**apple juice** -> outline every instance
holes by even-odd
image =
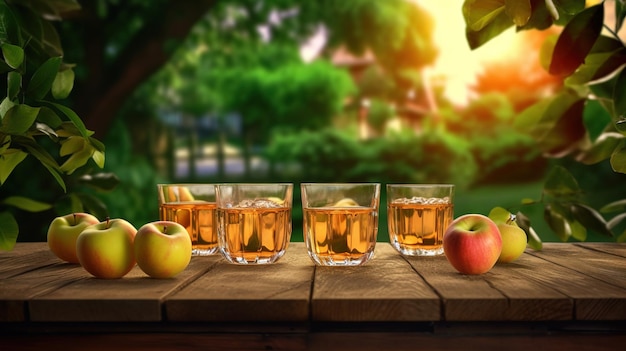
[[[215,253],[218,249],[218,240],[215,219],[216,213],[216,203],[212,202],[198,201],[188,201],[190,202],[167,203],[160,205],[160,215],[162,220],[174,221],[185,227],[190,235],[192,242],[192,255],[200,256],[201,255],[209,255]]]
[[[283,256],[290,241],[292,228],[291,215],[291,208],[277,205],[268,201],[264,201],[218,209],[218,235],[222,252],[231,263],[256,263],[260,264],[273,263]]]
[[[309,254],[316,263],[322,265],[358,265],[366,262],[373,256],[378,227],[378,217],[376,209],[365,207],[330,207],[304,208],[304,236]]]
[[[448,198],[428,198],[414,197],[410,199],[403,198],[394,200],[388,204],[388,225],[390,241],[393,247],[401,253],[407,255],[438,255],[443,253],[443,237],[446,230],[453,219],[453,205]]]

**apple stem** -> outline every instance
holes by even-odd
[[[73,213],[73,218],[74,222],[73,225],[76,225],[77,222],[76,217],[76,213]]]
[[[506,222],[507,225],[509,225],[515,222],[516,220],[516,215],[512,214],[510,214],[509,218]]]
[[[163,233],[166,234],[167,225],[164,225],[163,228]]]
[[[110,223],[110,217],[107,216],[106,219],[106,229],[109,229]]]

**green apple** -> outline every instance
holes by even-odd
[[[87,213],[74,213],[63,216],[57,217],[51,222],[47,232],[47,242],[50,249],[56,256],[62,260],[72,263],[79,263],[76,253],[76,242],[79,235],[86,227],[101,222],[94,216]]]
[[[80,264],[90,273],[94,276],[100,278],[111,279],[120,278],[127,274],[136,264],[133,246],[134,239],[137,231],[135,227],[124,219],[107,219],[108,220],[90,226],[84,229],[77,238],[76,247],[77,256]]]
[[[134,246],[134,253],[138,265],[145,273],[154,278],[169,278],[174,276],[183,271],[188,265],[190,261],[192,252],[192,243],[189,234],[185,228],[178,223],[170,221],[155,221],[157,222],[148,223],[139,228],[135,237]]]
[[[502,240],[502,250],[498,260],[498,262],[508,263],[514,261],[520,257],[526,248],[527,244],[527,238],[526,233],[515,223],[515,215],[510,215],[510,219],[503,223],[498,223],[498,228],[500,232]]]

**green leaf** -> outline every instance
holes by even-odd
[[[0,250],[8,251],[13,249],[18,237],[19,229],[18,223],[10,212],[0,212]]]
[[[86,164],[88,160],[92,157],[94,150],[92,146],[86,144],[84,148],[74,153],[60,166],[60,170],[68,174],[68,175],[72,174],[75,170]]]
[[[604,8],[602,3],[588,8],[579,13],[570,20],[561,33],[555,47],[549,72],[555,75],[570,75],[582,64],[599,36],[602,29],[604,16]]]
[[[62,57],[52,57],[43,63],[34,73],[27,87],[26,92],[33,100],[42,100],[50,90],[59,70],[62,61]]]
[[[505,6],[506,14],[511,18],[515,25],[520,27],[526,25],[528,22],[532,13],[530,0],[505,0]]]
[[[15,106],[16,105],[7,95],[0,104],[0,119],[4,118],[4,117],[8,111],[9,110]]]
[[[495,20],[499,16],[505,12],[505,0],[466,0],[464,3],[462,8],[465,21],[468,29],[472,31],[480,31]]]
[[[11,206],[30,212],[39,212],[47,210],[52,208],[52,205],[50,204],[34,200],[21,196],[12,196],[5,198],[2,202],[3,204]]]
[[[516,219],[515,223],[524,230],[527,236],[527,242],[530,247],[538,251],[542,249],[542,242],[540,238],[535,231],[531,226],[530,220],[525,214],[521,212],[516,212]]]
[[[549,226],[554,232],[560,240],[564,242],[568,241],[571,235],[571,228],[569,222],[559,213],[553,210],[552,210],[551,206],[546,206],[544,210],[544,218],[546,222]]]
[[[626,69],[623,69],[617,77],[614,88],[613,94],[613,98],[615,109],[615,114],[620,117],[626,118]]]
[[[623,200],[617,200],[608,204],[604,206],[600,209],[600,212],[604,213],[617,212],[621,212],[626,211],[626,199],[621,199]]]
[[[468,27],[466,29],[466,38],[469,45],[472,50],[476,49],[502,33],[513,26],[513,23],[504,11],[503,11],[485,26],[481,29],[477,31],[473,30]]]
[[[95,138],[91,137],[89,137],[89,141],[96,150],[101,152],[104,153],[105,149],[105,145],[100,141]]]
[[[7,43],[2,43],[1,47],[5,61],[11,68],[15,69],[19,68],[22,64],[24,60],[24,50],[19,46]]]
[[[587,229],[580,222],[575,220],[575,221],[570,222],[571,236],[575,239],[579,241],[586,241],[587,237]]]
[[[598,163],[604,160],[609,159],[615,150],[620,144],[624,140],[625,136],[621,134],[613,132],[602,133],[594,142],[589,149],[582,151],[580,154],[576,156],[576,160],[581,163],[589,165]]]
[[[608,227],[606,222],[604,218],[594,209],[584,204],[576,203],[571,206],[571,212],[575,219],[581,223],[585,227],[597,233],[610,237],[614,236]]]
[[[93,152],[92,158],[96,164],[99,168],[104,168],[105,162],[105,154],[102,152],[97,150]]]
[[[612,169],[616,172],[622,173],[626,173],[626,144],[623,140],[611,156],[610,161]]]
[[[7,111],[0,126],[0,132],[16,135],[25,133],[34,123],[39,112],[40,108],[36,107],[32,107],[24,104],[20,104],[14,106]]]
[[[613,229],[615,227],[619,224],[626,219],[626,213],[622,213],[618,215],[617,215],[607,222],[607,226],[609,229]]]
[[[543,192],[554,197],[569,196],[580,194],[581,190],[576,180],[568,170],[561,166],[554,166],[548,174],[543,188]]]
[[[67,69],[59,72],[56,76],[52,86],[52,94],[55,99],[63,99],[68,97],[73,88],[74,82],[74,71],[71,69]]]
[[[68,138],[61,142],[61,147],[59,153],[60,156],[66,156],[77,152],[84,149],[87,144],[87,140],[85,138],[77,136],[73,136]]]
[[[68,118],[69,118],[72,123],[77,129],[80,134],[81,135],[86,138],[90,136],[93,133],[89,133],[80,117],[71,109],[58,103],[44,102],[45,104],[53,107],[59,111]]]
[[[56,113],[56,112],[49,108],[44,106],[43,108],[42,106],[37,118],[38,121],[47,125],[54,129],[59,128],[63,122]]]
[[[626,4],[625,2],[620,0],[616,0],[615,2],[614,0],[615,6],[615,26],[614,30],[617,34],[621,28],[626,17]]]
[[[8,149],[1,154],[0,155],[0,185],[4,183],[16,166],[24,160],[28,154],[18,149]]]
[[[12,72],[8,72],[7,81],[7,97],[10,99],[15,99],[18,95],[21,89],[22,80],[22,76],[19,72],[13,71]]]
[[[59,172],[59,167],[54,158],[44,149],[38,144],[34,140],[26,138],[22,138],[17,142],[25,148],[26,148],[29,153],[37,158],[43,166],[47,169],[64,191],[66,191],[66,186]]]
[[[0,42],[4,42],[16,44],[21,45],[23,44],[21,36],[20,28],[17,23],[17,21],[13,13],[6,2],[5,0],[0,3]]]
[[[554,156],[562,156],[574,150],[574,147],[586,137],[586,129],[584,123],[584,108],[586,100],[577,98],[573,101],[559,98],[562,94],[551,103],[532,133],[533,137],[537,140],[542,149],[547,153]]]
[[[80,177],[79,180],[82,183],[92,187],[96,189],[104,191],[108,191],[112,190],[120,183],[120,179],[116,174],[112,173],[98,173],[94,174],[86,174]]]
[[[553,23],[553,19],[551,15],[546,6],[546,0],[531,0],[531,6],[532,10],[530,18],[524,26],[518,27],[518,30],[523,30],[534,29],[543,30],[549,28]]]

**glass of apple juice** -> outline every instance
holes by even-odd
[[[309,256],[318,266],[354,266],[361,265],[367,262],[373,257],[378,231],[378,215],[380,191],[380,184],[376,183],[302,183],[301,188],[304,238]]]
[[[292,210],[293,184],[283,183],[269,183],[245,184],[216,184],[218,236],[220,250],[228,262],[236,264],[271,264],[279,260],[285,253],[291,238],[292,228],[292,221],[291,216]]]
[[[453,219],[454,213],[453,209],[454,185],[448,184],[388,184],[386,189],[389,239],[392,246],[403,255],[412,256],[434,256],[443,254],[443,237],[446,230]]]
[[[158,184],[159,213],[160,219],[179,223],[187,229],[192,241],[192,256],[202,256],[211,255],[218,252],[218,241],[216,223],[216,209],[215,184]]]

